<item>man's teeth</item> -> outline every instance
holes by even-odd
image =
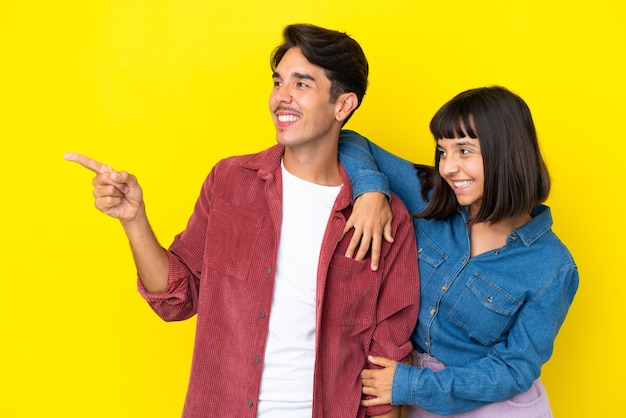
[[[469,181],[462,181],[454,182],[454,186],[457,188],[464,188],[470,186],[472,182],[472,181],[467,180]]]
[[[278,121],[283,122],[294,122],[298,120],[299,118],[298,116],[294,115],[278,115]]]

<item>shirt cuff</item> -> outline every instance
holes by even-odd
[[[187,298],[186,287],[181,286],[181,278],[185,278],[190,275],[188,271],[172,253],[168,251],[169,264],[168,287],[162,292],[149,292],[144,286],[139,277],[137,277],[137,287],[140,294],[145,300],[149,302],[168,301],[173,303],[177,303],[180,301],[186,301]]]
[[[391,197],[391,193],[387,178],[383,173],[371,170],[360,170],[351,180],[353,188],[353,196],[355,200],[361,195],[368,192],[379,192],[385,194],[390,201]]]
[[[391,405],[418,405],[417,392],[418,392],[417,387],[418,380],[421,373],[421,369],[410,365],[398,362],[396,366],[392,383],[392,394]]]

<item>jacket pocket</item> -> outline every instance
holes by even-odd
[[[465,331],[471,337],[486,345],[490,345],[497,341],[510,327],[513,317],[523,303],[484,277],[476,274],[467,281],[463,291],[454,304],[449,314],[450,320]]]
[[[264,217],[262,215],[234,205],[226,201],[218,199],[214,203],[208,218],[205,248],[206,267],[245,281],[248,276],[255,249],[257,245]]]
[[[381,281],[381,274],[371,271],[369,267],[369,259],[358,261],[347,258],[343,255],[335,254],[332,259],[326,284],[324,307],[327,321],[337,324],[348,325],[361,324],[369,327],[376,323],[376,310]]]
[[[446,253],[442,250],[425,234],[418,228],[416,228],[417,248],[419,267],[420,279],[422,288],[428,283],[434,271],[444,263],[447,259]]]

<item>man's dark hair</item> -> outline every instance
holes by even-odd
[[[359,44],[346,33],[327,29],[309,24],[295,24],[285,27],[283,33],[284,42],[273,51],[270,61],[272,71],[275,71],[286,52],[291,48],[298,47],[306,59],[311,63],[324,69],[327,77],[331,81],[330,102],[334,103],[341,94],[348,92],[355,93],[358,99],[358,104],[354,110],[360,106],[367,89],[369,68],[367,60],[363,51]]]

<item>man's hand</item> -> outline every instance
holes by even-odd
[[[352,227],[355,230],[346,253],[346,257],[352,258],[357,247],[359,252],[353,257],[357,260],[363,260],[371,245],[371,269],[375,271],[378,269],[383,238],[390,243],[393,242],[392,229],[392,213],[387,198],[383,193],[375,192],[370,192],[359,196],[355,202],[352,213],[347,222],[342,236],[346,234]]]
[[[64,159],[75,162],[97,174],[92,183],[94,184],[95,207],[104,213],[120,220],[130,244],[139,277],[148,292],[157,293],[166,291],[168,285],[169,269],[169,259],[166,251],[162,248],[149,225],[144,206],[142,190],[134,176],[126,172],[119,172],[110,167],[78,153],[66,153]]]
[[[75,162],[96,173],[96,177],[93,179],[95,203],[96,208],[109,216],[120,219],[122,221],[130,221],[136,218],[138,214],[143,208],[143,195],[142,190],[134,176],[126,172],[119,172],[107,165],[103,164],[83,155],[76,153],[67,153],[63,156],[66,160]]]

